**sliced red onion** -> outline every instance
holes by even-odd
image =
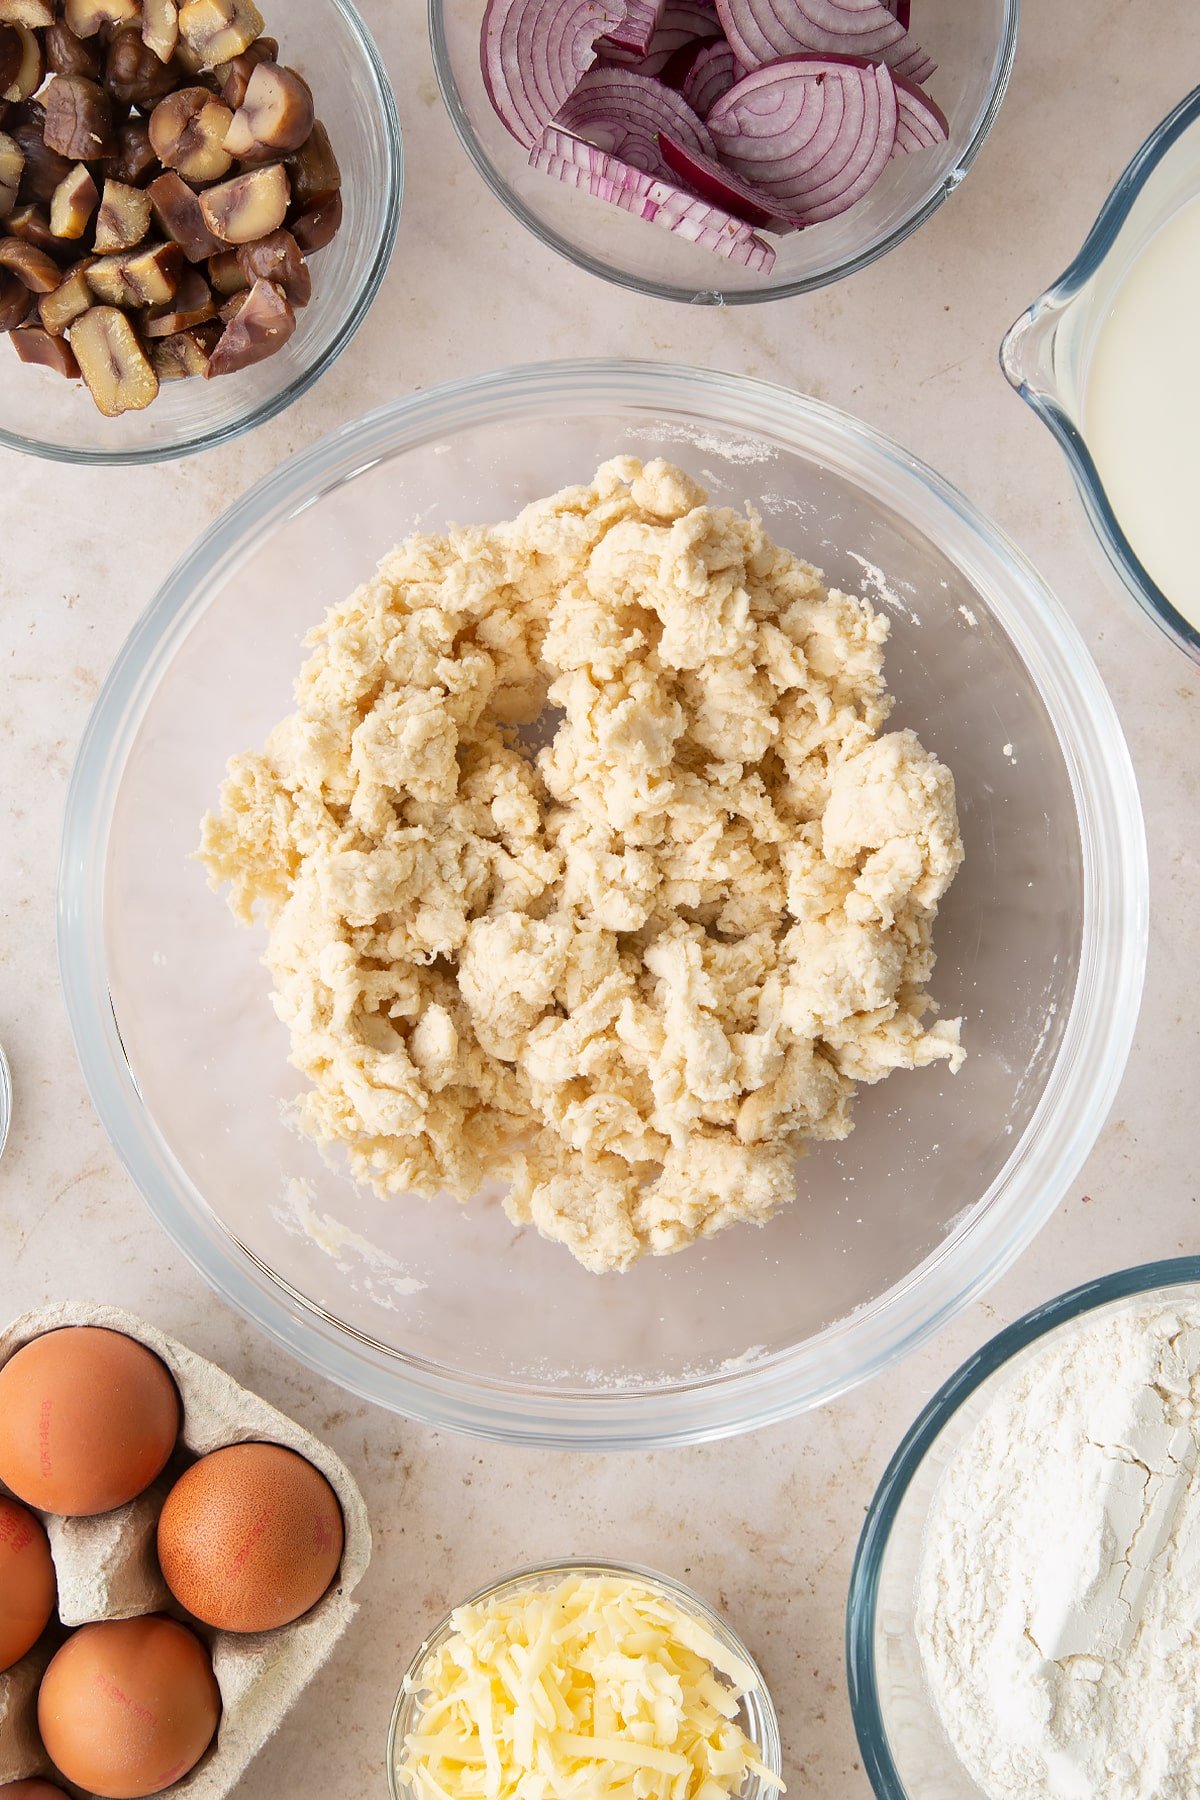
[[[662,74],[668,62],[675,53],[698,41],[703,42],[719,39],[722,27],[712,0],[666,0],[649,52],[640,58],[618,46],[604,45],[604,61],[624,66],[635,66],[640,74],[655,76]]]
[[[720,161],[751,186],[767,193],[789,214],[812,224],[837,216],[859,200],[874,184],[892,154],[897,132],[898,106],[895,84],[886,66],[852,59],[801,57],[780,60],[747,74],[716,102],[707,121]]]
[[[703,41],[694,39],[671,54],[656,77],[663,85],[682,93],[685,84],[698,57],[708,46]]]
[[[603,56],[611,50],[620,53],[625,52],[641,60],[647,55],[661,20],[664,0],[626,0],[625,17],[596,42],[595,49],[598,55]]]
[[[681,183],[703,199],[755,227],[770,229],[781,234],[798,228],[806,221],[789,216],[773,203],[771,196],[743,181],[717,161],[686,148],[660,132],[659,143],[664,161]]]
[[[919,86],[893,71],[893,79],[896,87],[898,107],[898,125],[893,155],[919,150],[947,141],[949,133],[948,121],[940,108]]]
[[[569,185],[615,205],[633,215],[656,224],[749,270],[767,274],[775,263],[775,251],[744,222],[666,180],[655,177],[550,126],[530,155],[530,164]]]
[[[557,112],[552,124],[645,173],[663,177],[670,175],[658,145],[659,134],[665,132],[689,149],[715,157],[717,149],[707,128],[677,92],[634,70],[598,66],[587,72]]]
[[[683,97],[701,119],[705,119],[717,100],[747,72],[738,61],[728,42],[721,40],[699,47],[681,86]]]
[[[897,19],[906,32],[910,29],[911,19],[911,0],[883,0],[884,3]]]
[[[494,109],[509,132],[528,148],[537,142],[545,125],[552,119],[594,59],[593,45],[596,38],[621,20],[624,10],[623,0],[488,0],[482,31],[481,56],[484,81]]]
[[[743,65],[751,71],[776,59],[801,54],[847,55],[881,59],[917,83],[927,80],[937,66],[913,40],[882,0],[714,0],[726,37]]]

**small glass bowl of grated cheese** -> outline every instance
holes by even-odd
[[[455,1608],[422,1645],[403,1682],[392,1719],[387,1762],[393,1800],[615,1800],[764,1800],[784,1792],[778,1720],[761,1673],[740,1640],[706,1603],[682,1584],[645,1569],[608,1563],[567,1561],[510,1574]]]

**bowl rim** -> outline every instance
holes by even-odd
[[[451,1636],[454,1614],[461,1608],[483,1604],[502,1595],[580,1575],[613,1575],[639,1581],[662,1592],[693,1616],[748,1665],[755,1678],[755,1687],[747,1692],[762,1720],[764,1742],[755,1746],[761,1762],[775,1775],[782,1778],[782,1746],[778,1713],[761,1667],[736,1630],[713,1604],[686,1583],[647,1566],[603,1558],[567,1557],[523,1566],[494,1579],[448,1609],[442,1618],[428,1631],[403,1676],[391,1716],[387,1742],[387,1773],[391,1800],[411,1800],[411,1790],[401,1787],[397,1775],[397,1756],[402,1730],[406,1728],[415,1684],[431,1652]],[[760,1777],[755,1779],[750,1800],[760,1800],[766,1791]]]
[[[1200,120],[1200,87],[1194,88],[1158,124],[1135,153],[1106,198],[1078,253],[1060,276],[1014,322],[1000,344],[999,359],[1005,378],[1056,439],[1065,455],[1088,519],[1112,567],[1143,612],[1184,652],[1200,662],[1200,624],[1193,624],[1173,605],[1144,566],[1118,520],[1079,423],[1068,412],[1052,387],[1033,380],[1022,364],[1020,349],[1026,334],[1057,322],[1087,282],[1098,272],[1144,188],[1177,140]]]
[[[394,91],[380,52],[353,0],[322,0],[325,5],[340,15],[358,44],[371,79],[377,103],[377,120],[387,162],[383,220],[373,260],[345,319],[326,349],[281,391],[253,409],[237,415],[225,423],[174,442],[133,448],[81,448],[50,442],[0,427],[0,447],[54,462],[82,466],[144,466],[165,463],[222,446],[279,416],[301,397],[326,373],[354,338],[376,297],[394,253],[404,189],[403,136]]]
[[[957,1368],[928,1401],[893,1454],[871,1501],[857,1545],[847,1599],[845,1637],[847,1680],[852,1717],[864,1766],[878,1800],[920,1800],[904,1784],[891,1753],[880,1700],[874,1649],[875,1619],[882,1562],[907,1491],[930,1450],[964,1403],[1015,1357],[1048,1334],[1084,1314],[1146,1292],[1200,1282],[1200,1256],[1182,1256],[1141,1264],[1090,1279],[1039,1304],[989,1339]]]
[[[6,1148],[11,1125],[13,1106],[13,1087],[9,1062],[3,1044],[0,1044],[0,1157],[2,1157]]]
[[[274,470],[221,515],[177,565],[118,652],[82,734],[65,806],[57,904],[60,975],[77,1054],[101,1123],[157,1220],[218,1293],[299,1360],[358,1395],[428,1424],[498,1441],[604,1450],[710,1440],[782,1420],[834,1397],[885,1369],[940,1328],[1004,1272],[1049,1216],[1095,1141],[1125,1065],[1140,1003],[1148,939],[1148,881],[1145,834],[1134,774],[1117,715],[1077,629],[1020,552],[951,485],[878,432],[830,406],[752,378],[667,364],[591,361],[519,366],[425,390],[349,422]],[[1084,890],[1080,966],[1062,1041],[1039,1103],[1001,1171],[922,1262],[889,1289],[811,1337],[761,1359],[665,1384],[617,1389],[556,1389],[457,1372],[390,1348],[338,1319],[273,1273],[205,1206],[144,1108],[121,1042],[107,983],[104,947],[106,840],[124,763],[159,675],[199,612],[206,591],[261,537],[386,454],[446,440],[456,428],[523,417],[558,417],[589,405],[597,411],[643,410],[658,420],[682,415],[799,450],[874,487],[957,560],[968,578],[998,591],[997,617],[1052,718],[1079,821]]]
[[[543,244],[578,267],[613,284],[652,297],[685,304],[746,305],[790,298],[819,289],[864,269],[902,243],[923,225],[963,181],[991,132],[1010,81],[1017,46],[1021,0],[1004,0],[1005,14],[986,101],[978,114],[962,154],[897,224],[872,243],[818,272],[795,280],[748,289],[721,289],[716,281],[703,288],[639,277],[605,262],[543,223],[515,192],[485,150],[473,128],[456,79],[445,28],[445,0],[428,0],[428,29],[438,87],[460,143],[490,191],[512,215]]]

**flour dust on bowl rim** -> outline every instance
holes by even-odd
[[[981,1791],[953,1751],[926,1683],[915,1625],[918,1582],[928,1517],[942,1477],[1001,1389],[1040,1356],[1048,1338],[1097,1313],[1153,1300],[1173,1305],[1187,1289],[1193,1306],[1200,1297],[1200,1257],[1188,1256],[1145,1264],[1091,1280],[1049,1300],[1000,1332],[963,1363],[928,1403],[901,1442],[877,1488],[857,1548],[847,1604],[846,1657],[852,1715],[866,1771],[878,1800],[981,1800]]]
[[[589,273],[644,294],[683,303],[743,305],[807,293],[865,268],[916,232],[964,180],[992,129],[1006,92],[1016,52],[1021,0],[921,0],[913,31],[939,65],[929,91],[949,119],[948,141],[914,155],[895,157],[871,191],[841,217],[769,240],[777,258],[769,275],[738,267],[678,235],[573,189],[529,165],[529,152],[505,129],[489,97],[481,66],[480,39],[486,0],[428,0],[428,27],[440,93],[463,148],[490,191],[538,241]]]
[[[1078,634],[1028,564],[958,493],[900,449],[846,415],[768,384],[705,370],[622,362],[574,362],[511,369],[436,388],[369,414],[291,460],[229,509],[171,575],[120,653],[85,731],[68,796],[59,891],[59,955],[76,1044],[98,1112],[154,1215],[218,1291],[280,1344],[353,1392],[421,1420],[502,1440],[605,1448],[704,1439],[755,1427],[827,1401],[902,1357],[999,1276],[1050,1214],[1096,1139],[1127,1056],[1140,996],[1147,935],[1146,848],[1133,773],[1113,709]],[[528,501],[585,478],[613,454],[668,455],[692,469],[716,500],[759,506],[771,535],[823,565],[830,584],[869,592],[891,620],[888,672],[896,713],[956,774],[966,861],[938,916],[933,994],[949,1017],[961,1012],[968,1059],[957,1077],[934,1067],[859,1091],[853,1134],[798,1161],[796,1198],[762,1231],[742,1227],[614,1278],[594,1277],[536,1235],[513,1231],[493,1191],[471,1201],[378,1200],[329,1163],[289,1123],[299,1081],[269,998],[260,933],[236,929],[192,855],[230,753],[258,743],[289,709],[304,633],[410,529],[509,518]]]

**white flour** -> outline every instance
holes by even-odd
[[[1176,1307],[1134,1300],[1056,1332],[998,1392],[941,1477],[928,1521],[918,1581],[917,1631],[927,1679],[951,1745],[988,1800],[1198,1800],[1200,1774],[1200,1303]]]

